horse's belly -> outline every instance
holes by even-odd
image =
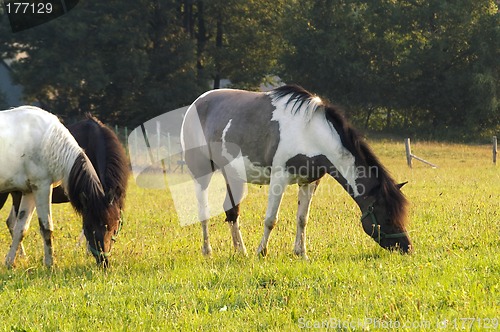
[[[46,182],[47,179],[50,179],[49,175],[44,167],[39,166],[43,164],[36,153],[32,154],[20,151],[17,149],[10,149],[8,150],[3,150],[0,156],[0,192],[20,191],[25,192],[30,192],[36,188],[41,182]]]
[[[248,183],[264,185],[268,185],[270,183],[271,173],[271,168],[253,164],[248,158],[244,157],[246,180],[247,184]]]
[[[7,176],[3,176],[6,174],[0,174],[0,192],[22,191],[24,192],[29,190],[28,186],[29,182],[28,180],[23,177],[18,175]]]
[[[244,173],[246,177],[244,180],[248,183],[263,185],[269,185],[271,178],[271,166],[262,166],[258,164],[251,162],[247,157],[243,157],[245,170],[244,172],[238,172],[238,174]],[[286,171],[287,180],[286,184],[307,183],[311,182],[309,178],[305,176],[290,174]],[[287,168],[283,165],[282,169],[284,170]]]
[[[229,163],[222,167],[225,174],[227,176],[230,178],[242,180],[243,182],[255,184],[270,184],[271,167],[264,167],[249,160],[248,156],[239,157],[234,159]]]
[[[4,149],[0,146],[0,191],[7,192],[5,191],[20,190],[25,189],[26,178],[23,173],[25,166],[21,159],[17,154],[16,149]],[[19,189],[18,187],[24,187]]]

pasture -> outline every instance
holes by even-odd
[[[244,257],[234,254],[230,233],[222,215],[211,220],[210,227],[213,256],[205,259],[201,254],[202,235],[200,225],[181,227],[167,191],[139,188],[130,180],[125,213],[125,223],[111,256],[111,267],[104,272],[77,242],[82,223],[69,204],[53,205],[55,266],[50,270],[43,266],[43,246],[35,218],[24,242],[28,257],[17,261],[17,267],[9,271],[2,263],[11,240],[4,222],[9,211],[7,207],[0,211],[0,243],[2,262],[0,269],[0,331],[81,331],[98,330],[165,331],[170,330],[275,331],[326,328],[345,330],[463,330],[500,329],[500,167],[491,163],[491,147],[413,142],[413,153],[438,165],[436,170],[415,161],[413,169],[407,168],[403,142],[376,140],[369,143],[398,182],[409,181],[403,190],[409,200],[410,234],[416,251],[409,256],[383,250],[362,231],[359,219],[361,214],[356,205],[332,178],[324,178],[313,200],[307,234],[308,262],[292,255],[294,241],[297,186],[289,187],[284,198],[277,226],[271,235],[268,258],[262,259],[254,254],[262,235],[262,223],[267,200],[267,187],[249,186],[249,193],[241,209],[242,233],[250,256]]]

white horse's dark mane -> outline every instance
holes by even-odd
[[[285,85],[274,89],[270,91],[270,95],[275,99],[287,99],[286,103],[287,107],[292,102],[294,103],[292,109],[295,115],[305,106],[307,109],[313,103],[317,103],[318,100],[316,96],[299,86],[295,85]],[[321,104],[317,104],[312,107],[317,108]]]
[[[67,186],[68,194],[71,204],[78,213],[84,215],[84,214],[92,216],[91,220],[107,220],[108,206],[104,198],[105,194],[97,175],[93,169],[88,166],[92,164],[91,163],[87,156],[82,152],[75,160],[70,172]]]
[[[120,142],[114,132],[95,117],[90,114],[86,114],[87,121],[85,123],[86,126],[94,126],[98,129],[94,132],[96,137],[91,138],[94,139],[99,139],[98,144],[101,144],[104,148],[104,153],[100,156],[96,155],[96,158],[104,158],[104,177],[100,178],[104,191],[108,194],[110,190],[114,191],[114,199],[113,204],[117,206],[121,209],[124,209],[128,178],[129,175],[128,162],[125,152]],[[81,130],[90,129],[85,127]]]

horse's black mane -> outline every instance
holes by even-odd
[[[117,204],[122,210],[124,207],[124,203],[128,178],[128,162],[123,148],[117,137],[111,129],[105,125],[95,117],[87,113],[86,116],[87,121],[98,127],[99,132],[102,136],[102,142],[105,146],[105,153],[102,157],[106,158],[105,163],[104,179],[100,179],[103,186],[104,191],[108,194],[111,189],[114,193],[114,200],[113,204]]]
[[[294,103],[292,108],[296,113],[301,109],[304,104],[309,105],[313,100],[316,96],[312,94],[303,88],[297,85],[286,85],[276,88],[271,91],[272,96],[276,99],[287,98],[286,105],[290,104],[292,102]]]
[[[82,147],[86,148],[87,153],[95,153],[93,165],[96,172],[89,168],[90,161],[85,154],[81,154],[76,160],[71,170],[68,189],[68,195],[73,206],[79,214],[89,215],[91,220],[113,221],[119,218],[117,210],[113,206],[123,210],[128,179],[128,164],[123,147],[112,130],[103,124],[96,118],[87,113],[86,119],[72,126],[71,131],[74,136],[83,130],[92,140],[84,142],[79,142]]]
[[[369,168],[374,166],[378,172],[378,178],[381,184],[378,193],[385,200],[387,204],[386,208],[391,216],[391,220],[399,229],[405,229],[407,200],[397,186],[394,180],[386,169],[382,164],[362,137],[345,118],[338,107],[322,101],[317,107],[324,107],[326,120],[333,126],[340,136],[342,143],[355,157],[358,164],[365,165]],[[286,85],[277,88],[271,91],[272,98],[288,98],[287,104],[294,101],[294,109],[298,112],[302,105],[311,103],[316,96],[298,85]]]
[[[99,215],[108,209],[104,198],[105,194],[101,185],[95,172],[89,165],[92,165],[89,159],[84,153],[80,153],[74,162],[70,172],[69,181],[67,185],[68,195],[74,208],[79,214],[90,213],[94,215]]]

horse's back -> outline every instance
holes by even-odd
[[[2,166],[0,169],[0,177],[11,177],[13,172],[16,172],[26,161],[25,155],[31,156],[35,153],[45,132],[47,127],[53,119],[53,115],[47,115],[45,111],[35,107],[20,107],[13,109],[0,112],[0,162]]]
[[[24,106],[0,112],[0,191],[17,190],[29,190],[29,184],[31,179],[35,177],[45,177],[49,176],[47,170],[40,166],[43,162],[43,149],[42,144],[47,131],[55,125],[62,125],[56,116],[39,108],[30,106]],[[33,174],[33,169],[37,169],[37,175]]]
[[[2,121],[0,125],[6,126],[5,125],[13,127],[23,124],[30,125],[34,126],[44,124],[46,125],[50,123],[60,122],[57,116],[42,109],[38,107],[32,106],[20,106],[12,109],[4,110],[0,112],[0,117]],[[9,121],[11,123],[5,123]]]
[[[3,143],[13,143],[17,150],[30,147],[37,143],[39,144],[47,129],[55,123],[60,123],[56,116],[37,107],[29,106],[20,107],[0,112],[0,136]],[[3,145],[1,148],[6,148]]]
[[[215,132],[220,131],[220,123],[226,124],[230,120],[239,122],[250,126],[254,124],[262,125],[261,118],[266,118],[270,121],[273,109],[270,97],[263,93],[232,89],[221,89],[210,91],[204,94],[194,102],[201,122],[207,132],[211,130]]]
[[[201,141],[213,142],[231,143],[240,149],[242,156],[246,157],[252,164],[265,167],[270,166],[279,140],[279,131],[278,124],[272,120],[274,108],[271,102],[271,98],[266,93],[227,89],[221,89],[207,92],[196,100],[188,111],[187,118],[191,119],[190,124],[184,123],[184,133],[187,127],[192,126],[190,133],[184,135],[185,140],[189,139],[187,136],[205,135]],[[194,130],[196,126],[201,126],[201,130]]]

